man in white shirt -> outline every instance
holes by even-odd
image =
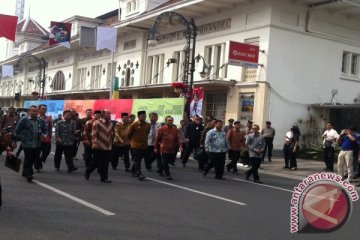
[[[326,166],[327,167],[322,170],[329,171],[333,171],[334,159],[334,152],[335,152],[334,148],[339,135],[336,130],[333,129],[333,124],[330,122],[328,122],[326,127],[326,131],[324,132],[322,136],[324,148],[324,161]]]
[[[146,169],[149,171],[152,171],[152,164],[156,159],[157,161],[157,166],[159,167],[161,162],[161,158],[160,154],[155,154],[154,151],[154,144],[158,129],[161,127],[161,124],[157,122],[158,120],[158,114],[153,112],[149,114],[149,115],[151,127],[150,128],[150,132],[148,136],[148,146],[146,155],[144,157]]]

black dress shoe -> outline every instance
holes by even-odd
[[[174,179],[170,176],[167,176],[166,179],[168,180],[172,180]]]
[[[174,163],[168,163],[172,166],[176,166],[176,164]]]
[[[140,181],[144,181],[146,179],[145,176],[144,177],[141,173],[138,177],[138,178]]]
[[[231,171],[231,167],[228,165],[226,165],[227,171],[230,172]]]
[[[68,173],[70,173],[77,170],[77,168],[75,167],[68,169]]]
[[[101,179],[100,181],[104,183],[112,183],[112,181],[107,179]]]
[[[88,180],[89,180],[90,174],[87,170],[85,173],[85,179]]]
[[[26,178],[29,183],[31,183],[33,179],[33,176],[27,176]]]
[[[116,171],[117,169],[117,167],[112,167],[112,169]]]
[[[203,173],[204,178],[208,173],[210,171],[207,169],[205,169]]]
[[[215,179],[220,180],[226,180],[226,178],[222,177],[215,177]]]
[[[246,178],[244,179],[249,181],[250,179],[248,175],[247,175],[244,177]]]
[[[163,177],[164,176],[163,172],[162,172],[158,170],[156,172],[161,176]]]
[[[125,172],[130,172],[130,170],[129,169],[125,169]]]
[[[254,180],[254,183],[262,184],[263,183],[259,180]]]
[[[283,169],[289,169],[289,167],[288,166],[284,166]]]

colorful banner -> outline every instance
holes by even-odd
[[[192,99],[190,105],[190,116],[193,117],[196,115],[202,115],[202,111],[204,94],[204,88],[200,87],[198,88],[193,88],[192,97]]]
[[[134,99],[118,99],[116,100],[96,100],[94,106],[93,110],[105,110],[105,109],[110,111],[112,116],[112,119],[117,121],[121,119],[121,113],[129,113],[129,115],[132,111]]]
[[[124,99],[102,100],[55,100],[33,101],[25,101],[24,107],[28,108],[32,105],[46,104],[48,107],[48,114],[56,118],[60,112],[61,115],[65,109],[75,109],[79,114],[80,118],[84,117],[87,109],[98,110],[109,110],[112,114],[112,120],[117,120],[118,122],[121,118],[121,113],[137,114],[138,111],[145,110],[148,114],[152,112],[158,113],[159,117],[159,122],[163,122],[166,116],[171,115],[174,119],[175,123],[178,124],[183,119],[184,107],[185,102],[183,98],[165,98],[163,99]]]
[[[58,114],[63,114],[65,102],[64,100],[44,100],[42,101],[25,101],[24,106],[24,108],[30,108],[30,106],[34,105],[39,106],[37,105],[43,104],[47,105],[47,114],[50,115],[55,119],[58,117]]]
[[[185,101],[184,98],[164,98],[160,99],[135,99],[134,102],[133,106],[132,113],[136,115],[138,111],[146,111],[148,117],[148,115],[152,112],[156,112],[159,116],[159,122],[164,122],[166,116],[172,116],[174,119],[174,123],[178,124],[183,118],[184,108]]]
[[[50,28],[49,42],[49,46],[55,45],[58,44],[62,45],[68,48],[70,48],[71,30],[72,24],[70,23],[55,22],[51,21]]]

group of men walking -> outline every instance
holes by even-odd
[[[272,141],[268,141],[259,132],[258,126],[249,121],[246,132],[241,131],[242,126],[239,121],[230,120],[228,125],[223,129],[223,121],[212,118],[207,119],[206,127],[204,128],[200,118],[196,116],[187,124],[182,120],[179,129],[174,123],[174,117],[167,116],[163,124],[158,123],[158,113],[149,113],[150,122],[146,121],[147,113],[139,110],[136,122],[128,113],[121,113],[121,121],[115,124],[111,120],[111,113],[107,111],[94,111],[87,109],[85,118],[81,119],[74,109],[64,111],[61,119],[57,119],[55,124],[51,117],[46,115],[47,106],[43,104],[37,106],[31,106],[26,117],[19,118],[13,114],[15,109],[10,108],[5,120],[0,125],[1,129],[10,125],[13,129],[14,141],[8,152],[13,151],[16,147],[16,139],[20,139],[25,156],[22,174],[30,183],[33,179],[34,171],[40,172],[51,150],[52,130],[54,125],[56,147],[54,157],[54,166],[56,171],[60,171],[62,156],[64,155],[68,173],[78,170],[74,163],[80,140],[84,143],[85,179],[89,179],[93,171],[97,169],[101,181],[107,183],[111,182],[108,176],[108,170],[110,163],[113,170],[117,170],[119,158],[123,158],[125,171],[143,181],[145,177],[141,169],[142,158],[144,160],[146,169],[151,172],[153,164],[156,160],[158,174],[172,180],[169,164],[174,166],[177,154],[181,150],[181,161],[185,168],[190,156],[193,152],[198,153],[199,168],[205,177],[211,169],[215,167],[215,179],[223,179],[226,155],[228,151],[231,161],[226,167],[229,172],[237,173],[237,163],[240,157],[252,167],[246,174],[247,179],[254,174],[254,181],[259,183],[258,169],[261,161],[264,157],[264,151],[267,146],[269,150],[269,161],[271,161],[271,155]],[[131,158],[134,165],[129,164]],[[269,128],[263,130],[269,133]]]

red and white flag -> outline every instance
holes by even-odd
[[[0,14],[0,37],[4,37],[12,41],[15,41],[17,26],[18,18],[17,16],[13,16]]]
[[[204,88],[200,87],[198,88],[193,88],[191,101],[190,106],[190,117],[193,117],[197,115],[202,115],[202,111],[204,94]]]

